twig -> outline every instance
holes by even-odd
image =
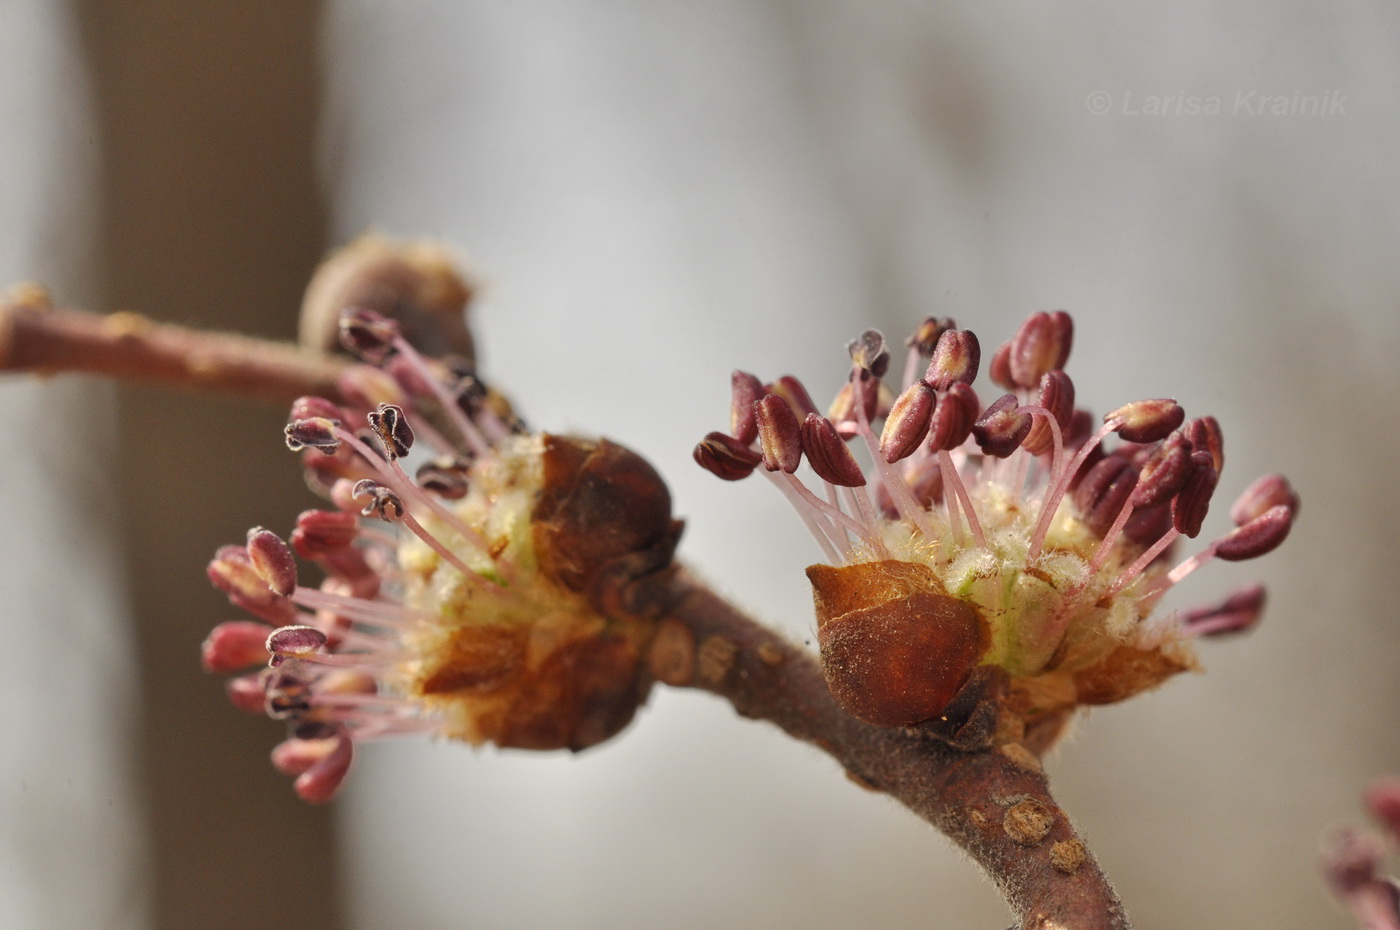
[[[958,843],[993,878],[1025,930],[1124,930],[1130,926],[1118,897],[1048,790],[1047,780],[1034,756],[1017,745],[982,752],[961,752],[932,737],[915,731],[875,727],[851,717],[833,701],[815,659],[741,613],[692,578],[682,575],[677,582],[677,601],[671,617],[692,634],[695,651],[695,676],[689,684],[726,698],[742,716],[773,722],[791,736],[812,743],[836,759],[859,784],[887,793]]]
[[[28,372],[42,375],[67,372],[98,374],[118,379],[162,383],[284,403],[306,394],[339,397],[337,379],[347,362],[322,353],[303,350],[287,344],[229,334],[204,332],[156,322],[135,313],[98,314],[48,307],[41,298],[0,303],[0,371]]]
[[[662,630],[688,659],[658,677],[712,692],[728,700],[742,716],[770,721],[793,737],[810,742],[834,757],[857,783],[889,794],[958,843],[994,879],[1025,930],[1127,930],[1129,923],[1116,894],[1054,800],[1035,756],[1017,745],[965,753],[918,731],[874,727],[852,718],[835,703],[813,658],[741,613],[683,572],[675,580],[675,605]],[[51,308],[41,291],[31,290],[0,302],[0,371],[42,373],[81,372],[283,402],[308,393],[339,397],[337,378],[347,363],[324,354],[255,338],[195,331],[155,322],[133,313],[103,315]]]

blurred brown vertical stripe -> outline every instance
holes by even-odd
[[[240,716],[225,703],[219,682],[199,671],[198,645],[211,624],[236,613],[206,585],[202,570],[217,544],[241,541],[245,527],[261,522],[284,533],[298,510],[310,504],[293,457],[279,446],[283,411],[223,399],[132,388],[123,391],[120,458],[124,485],[125,539],[140,648],[141,718],[136,769],[143,780],[152,854],[152,911],[160,928],[331,928],[339,926],[330,813],[300,804],[266,759],[279,734],[274,724]],[[160,319],[292,338],[301,290],[325,245],[326,220],[315,177],[320,3],[190,3],[179,0],[128,3],[76,2],[100,126],[102,225],[100,247],[105,309],[138,309]]]

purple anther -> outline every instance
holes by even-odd
[[[922,322],[918,328],[906,341],[906,346],[915,349],[919,355],[925,358],[931,358],[942,334],[956,328],[956,323],[952,318],[946,317],[941,318],[929,317]]]
[[[803,449],[814,472],[824,480],[836,486],[863,487],[866,483],[866,479],[860,467],[834,426],[830,421],[815,414],[809,414],[802,423],[801,436]]]
[[[762,456],[737,440],[721,432],[711,432],[694,448],[693,457],[700,466],[723,480],[736,481],[748,477],[762,460]]]
[[[471,461],[465,458],[457,457],[441,457],[419,467],[415,474],[415,480],[421,488],[445,499],[458,500],[466,496],[470,487]]]
[[[390,404],[381,404],[378,408],[368,414],[368,420],[371,428],[379,439],[386,454],[391,461],[409,454],[414,442],[414,433],[401,407]]]
[[[1008,391],[1014,391],[1019,388],[1012,378],[1010,367],[1011,343],[1007,342],[999,346],[992,358],[989,368],[989,375],[994,384]]]
[[[1125,524],[1123,530],[1123,535],[1131,541],[1145,548],[1160,540],[1172,527],[1171,506],[1167,503],[1161,505],[1145,508],[1136,508]]]
[[[1181,615],[1182,625],[1187,633],[1202,636],[1214,636],[1244,632],[1256,626],[1260,618],[1267,599],[1264,587],[1258,584],[1252,584],[1236,591],[1219,604],[1213,606],[1188,610]]]
[[[1181,431],[1173,433],[1146,456],[1140,471],[1138,485],[1133,498],[1135,507],[1150,508],[1166,503],[1183,488],[1193,469],[1191,458],[1192,447]]]
[[[888,368],[890,357],[884,336],[878,329],[867,329],[858,337],[847,344],[847,349],[854,365],[877,379],[883,377]]]
[[[1108,455],[1089,470],[1075,488],[1073,498],[1084,524],[1096,535],[1101,537],[1111,529],[1123,508],[1130,498],[1138,482],[1137,470],[1128,458],[1120,455]]]
[[[271,591],[283,597],[291,596],[297,585],[297,572],[296,561],[290,547],[276,534],[262,527],[255,527],[248,530],[246,546],[251,566]]]
[[[266,711],[266,694],[262,676],[259,672],[231,678],[225,682],[225,689],[229,700],[238,710],[257,715],[263,715]]]
[[[314,418],[319,418],[341,423],[348,419],[348,413],[340,406],[323,397],[309,395],[300,397],[293,401],[291,406],[288,421],[293,423],[299,420]]]
[[[336,739],[331,751],[296,778],[294,788],[298,796],[305,802],[318,804],[331,800],[345,778],[352,761],[353,752],[351,739],[347,736],[341,736]]]
[[[792,408],[799,421],[805,418],[809,413],[817,413],[818,409],[812,400],[810,395],[800,380],[791,375],[784,375],[766,387],[767,391],[781,397],[787,401]]]
[[[801,461],[802,450],[801,427],[791,406],[780,396],[769,394],[753,405],[758,438],[762,454],[762,463],[767,471],[782,471],[789,474],[795,472]]]
[[[1173,523],[1178,531],[1190,539],[1198,535],[1208,510],[1210,501],[1219,479],[1219,474],[1214,465],[1214,460],[1208,451],[1198,450],[1191,453],[1191,470],[1183,486],[1172,502]]]
[[[847,438],[856,434],[858,429],[859,417],[854,400],[858,393],[864,407],[864,411],[867,422],[874,420],[878,411],[880,382],[874,378],[866,377],[855,382],[847,381],[838,392],[829,409],[827,415],[841,435]]]
[[[1218,422],[1213,416],[1205,416],[1188,421],[1183,430],[1195,449],[1206,449],[1211,453],[1217,471],[1222,471],[1224,462],[1223,441],[1223,434]]]
[[[1299,508],[1299,497],[1282,474],[1267,474],[1256,480],[1237,500],[1232,506],[1230,513],[1232,521],[1238,526],[1242,526],[1276,505],[1287,505],[1295,516]]]
[[[1365,804],[1371,815],[1387,829],[1393,842],[1400,842],[1400,778],[1390,776],[1372,782],[1365,792]]]
[[[353,514],[340,511],[308,510],[302,512],[297,518],[295,526],[289,540],[296,553],[307,559],[313,559],[341,553],[355,541],[359,531],[359,522]]]
[[[322,648],[327,642],[325,634],[313,627],[302,625],[291,625],[272,631],[266,638],[266,649],[270,654],[287,658],[298,658],[313,654]]]
[[[1065,433],[1070,426],[1074,412],[1075,392],[1073,382],[1063,370],[1055,369],[1042,376],[1039,387],[1038,405],[1050,411],[1061,431],[1063,443]],[[1023,448],[1035,455],[1042,455],[1052,452],[1054,447],[1053,432],[1045,417],[1036,417],[1031,430],[1022,444]]]
[[[950,450],[962,445],[970,435],[980,408],[980,402],[972,388],[962,383],[955,383],[944,395],[932,414],[927,442],[928,451],[935,452]]]
[[[201,652],[203,666],[206,672],[226,674],[240,671],[253,666],[266,664],[270,655],[264,646],[272,628],[264,624],[250,621],[232,621],[220,624],[213,629],[203,642]]]
[[[1105,415],[1104,422],[1113,425],[1113,429],[1123,440],[1138,443],[1150,443],[1163,439],[1184,422],[1184,410],[1172,399],[1152,399],[1129,403]]]
[[[948,330],[941,335],[923,379],[938,391],[946,391],[955,383],[971,384],[975,380],[980,364],[980,345],[975,333],[969,330]]]
[[[400,498],[388,488],[381,485],[371,479],[362,479],[354,485],[350,495],[355,499],[366,497],[370,498],[361,511],[362,516],[375,516],[386,522],[394,522],[402,518],[405,509]]]
[[[880,454],[891,464],[912,454],[928,434],[930,423],[936,407],[936,393],[930,385],[923,381],[916,381],[896,399],[885,422],[880,441]]]
[[[1021,409],[1014,394],[1006,394],[987,407],[973,425],[971,430],[973,438],[985,454],[998,458],[1006,458],[1016,451],[1029,433],[1033,422],[1033,416]]]
[[[378,365],[393,349],[393,341],[401,335],[398,324],[371,310],[360,308],[348,308],[342,311],[339,321],[339,341],[346,350],[367,362]]]
[[[1293,510],[1287,504],[1277,504],[1229,533],[1213,545],[1217,557],[1227,561],[1241,561],[1261,556],[1271,551],[1284,541],[1289,533],[1293,518]]]
[[[1010,343],[1008,366],[1010,379],[1019,389],[1035,388],[1044,374],[1051,370],[1063,368],[1070,353],[1073,335],[1073,324],[1069,315],[1061,310],[1053,313],[1037,312],[1024,321]]]
[[[757,436],[757,424],[754,418],[754,406],[765,394],[764,386],[755,375],[736,369],[731,375],[731,403],[730,418],[731,434],[743,445],[750,445]]]
[[[284,431],[287,447],[293,451],[300,451],[305,448],[315,448],[328,455],[334,453],[339,447],[341,442],[334,433],[338,425],[336,421],[322,417],[310,417],[292,422],[285,427]]]

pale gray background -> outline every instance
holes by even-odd
[[[646,453],[671,480],[679,512],[691,520],[683,555],[723,590],[798,637],[812,624],[801,568],[818,553],[780,497],[764,484],[723,485],[690,463],[690,446],[725,421],[729,369],[799,373],[824,397],[840,379],[843,341],[869,324],[901,336],[925,314],[952,314],[994,346],[1031,310],[1069,308],[1080,326],[1071,366],[1083,403],[1101,411],[1130,398],[1168,394],[1224,423],[1229,461],[1206,533],[1223,531],[1228,501],[1263,470],[1286,471],[1304,496],[1301,521],[1285,548],[1260,564],[1209,566],[1185,585],[1178,603],[1208,600],[1253,577],[1268,583],[1273,602],[1254,636],[1206,646],[1207,675],[1175,681],[1157,695],[1096,713],[1050,764],[1059,792],[1142,927],[1345,927],[1313,873],[1318,836],[1330,823],[1359,817],[1356,796],[1370,776],[1400,769],[1394,726],[1400,630],[1393,601],[1399,328],[1395,306],[1400,14],[1392,4],[1179,3],[1150,9],[1095,2],[1057,10],[1038,4],[555,2],[530,3],[331,3],[325,25],[322,165],[335,239],[367,228],[441,236],[467,247],[494,282],[476,317],[487,370],[540,427],[603,432]],[[620,741],[573,759],[406,743],[366,751],[339,806],[346,852],[345,913],[351,927],[1002,927],[1008,919],[994,892],[942,839],[883,798],[858,791],[823,757],[701,695],[661,692]],[[4,823],[2,869],[31,900],[55,893],[14,815]],[[1235,110],[1235,96],[1340,94],[1344,111],[1325,117],[1254,115]],[[44,273],[35,214],[7,214],[6,274]],[[1220,115],[1132,115],[1144,98],[1182,93],[1222,98]],[[140,848],[99,810],[83,847]],[[99,705],[64,688],[49,701],[95,727]],[[32,811],[37,802],[5,783],[5,810]],[[58,68],[30,93],[67,92]],[[113,852],[110,876],[135,867]],[[56,737],[22,731],[20,747]]]

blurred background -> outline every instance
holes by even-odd
[[[1371,776],[1399,771],[1400,623],[1394,603],[1400,266],[1393,259],[1400,208],[1400,9],[1389,3],[1186,2],[1151,9],[1097,1],[1059,10],[1035,3],[544,1],[224,3],[11,0],[0,13],[0,279],[43,279],[66,304],[290,338],[302,287],[324,252],[365,229],[442,237],[468,251],[491,283],[474,316],[486,371],[541,428],[605,433],[645,453],[669,479],[688,529],[683,556],[722,590],[798,638],[813,624],[802,568],[819,553],[780,497],[763,483],[722,484],[689,461],[695,440],[726,423],[729,370],[799,374],[824,398],[840,384],[845,340],[871,324],[900,339],[927,314],[952,315],[994,347],[1032,310],[1068,308],[1079,324],[1070,368],[1084,405],[1103,411],[1135,397],[1170,395],[1224,423],[1229,458],[1206,536],[1226,529],[1228,502],[1262,471],[1286,471],[1305,502],[1291,540],[1262,563],[1208,566],[1176,592],[1182,606],[1262,578],[1273,599],[1259,631],[1202,649],[1209,672],[1088,718],[1049,764],[1057,789],[1141,927],[1346,927],[1314,873],[1319,836],[1333,823],[1361,819],[1357,795]],[[14,419],[1,477],[5,649],[0,657],[0,926],[19,928],[415,928],[1005,927],[998,895],[946,841],[885,798],[854,789],[831,761],[703,695],[661,690],[620,740],[571,759],[410,742],[369,748],[334,805],[308,809],[266,762],[279,728],[235,713],[198,666],[198,642],[233,610],[202,578],[208,555],[255,523],[285,532],[310,498],[278,434],[285,412],[232,400],[67,380],[5,380],[0,395]]]

